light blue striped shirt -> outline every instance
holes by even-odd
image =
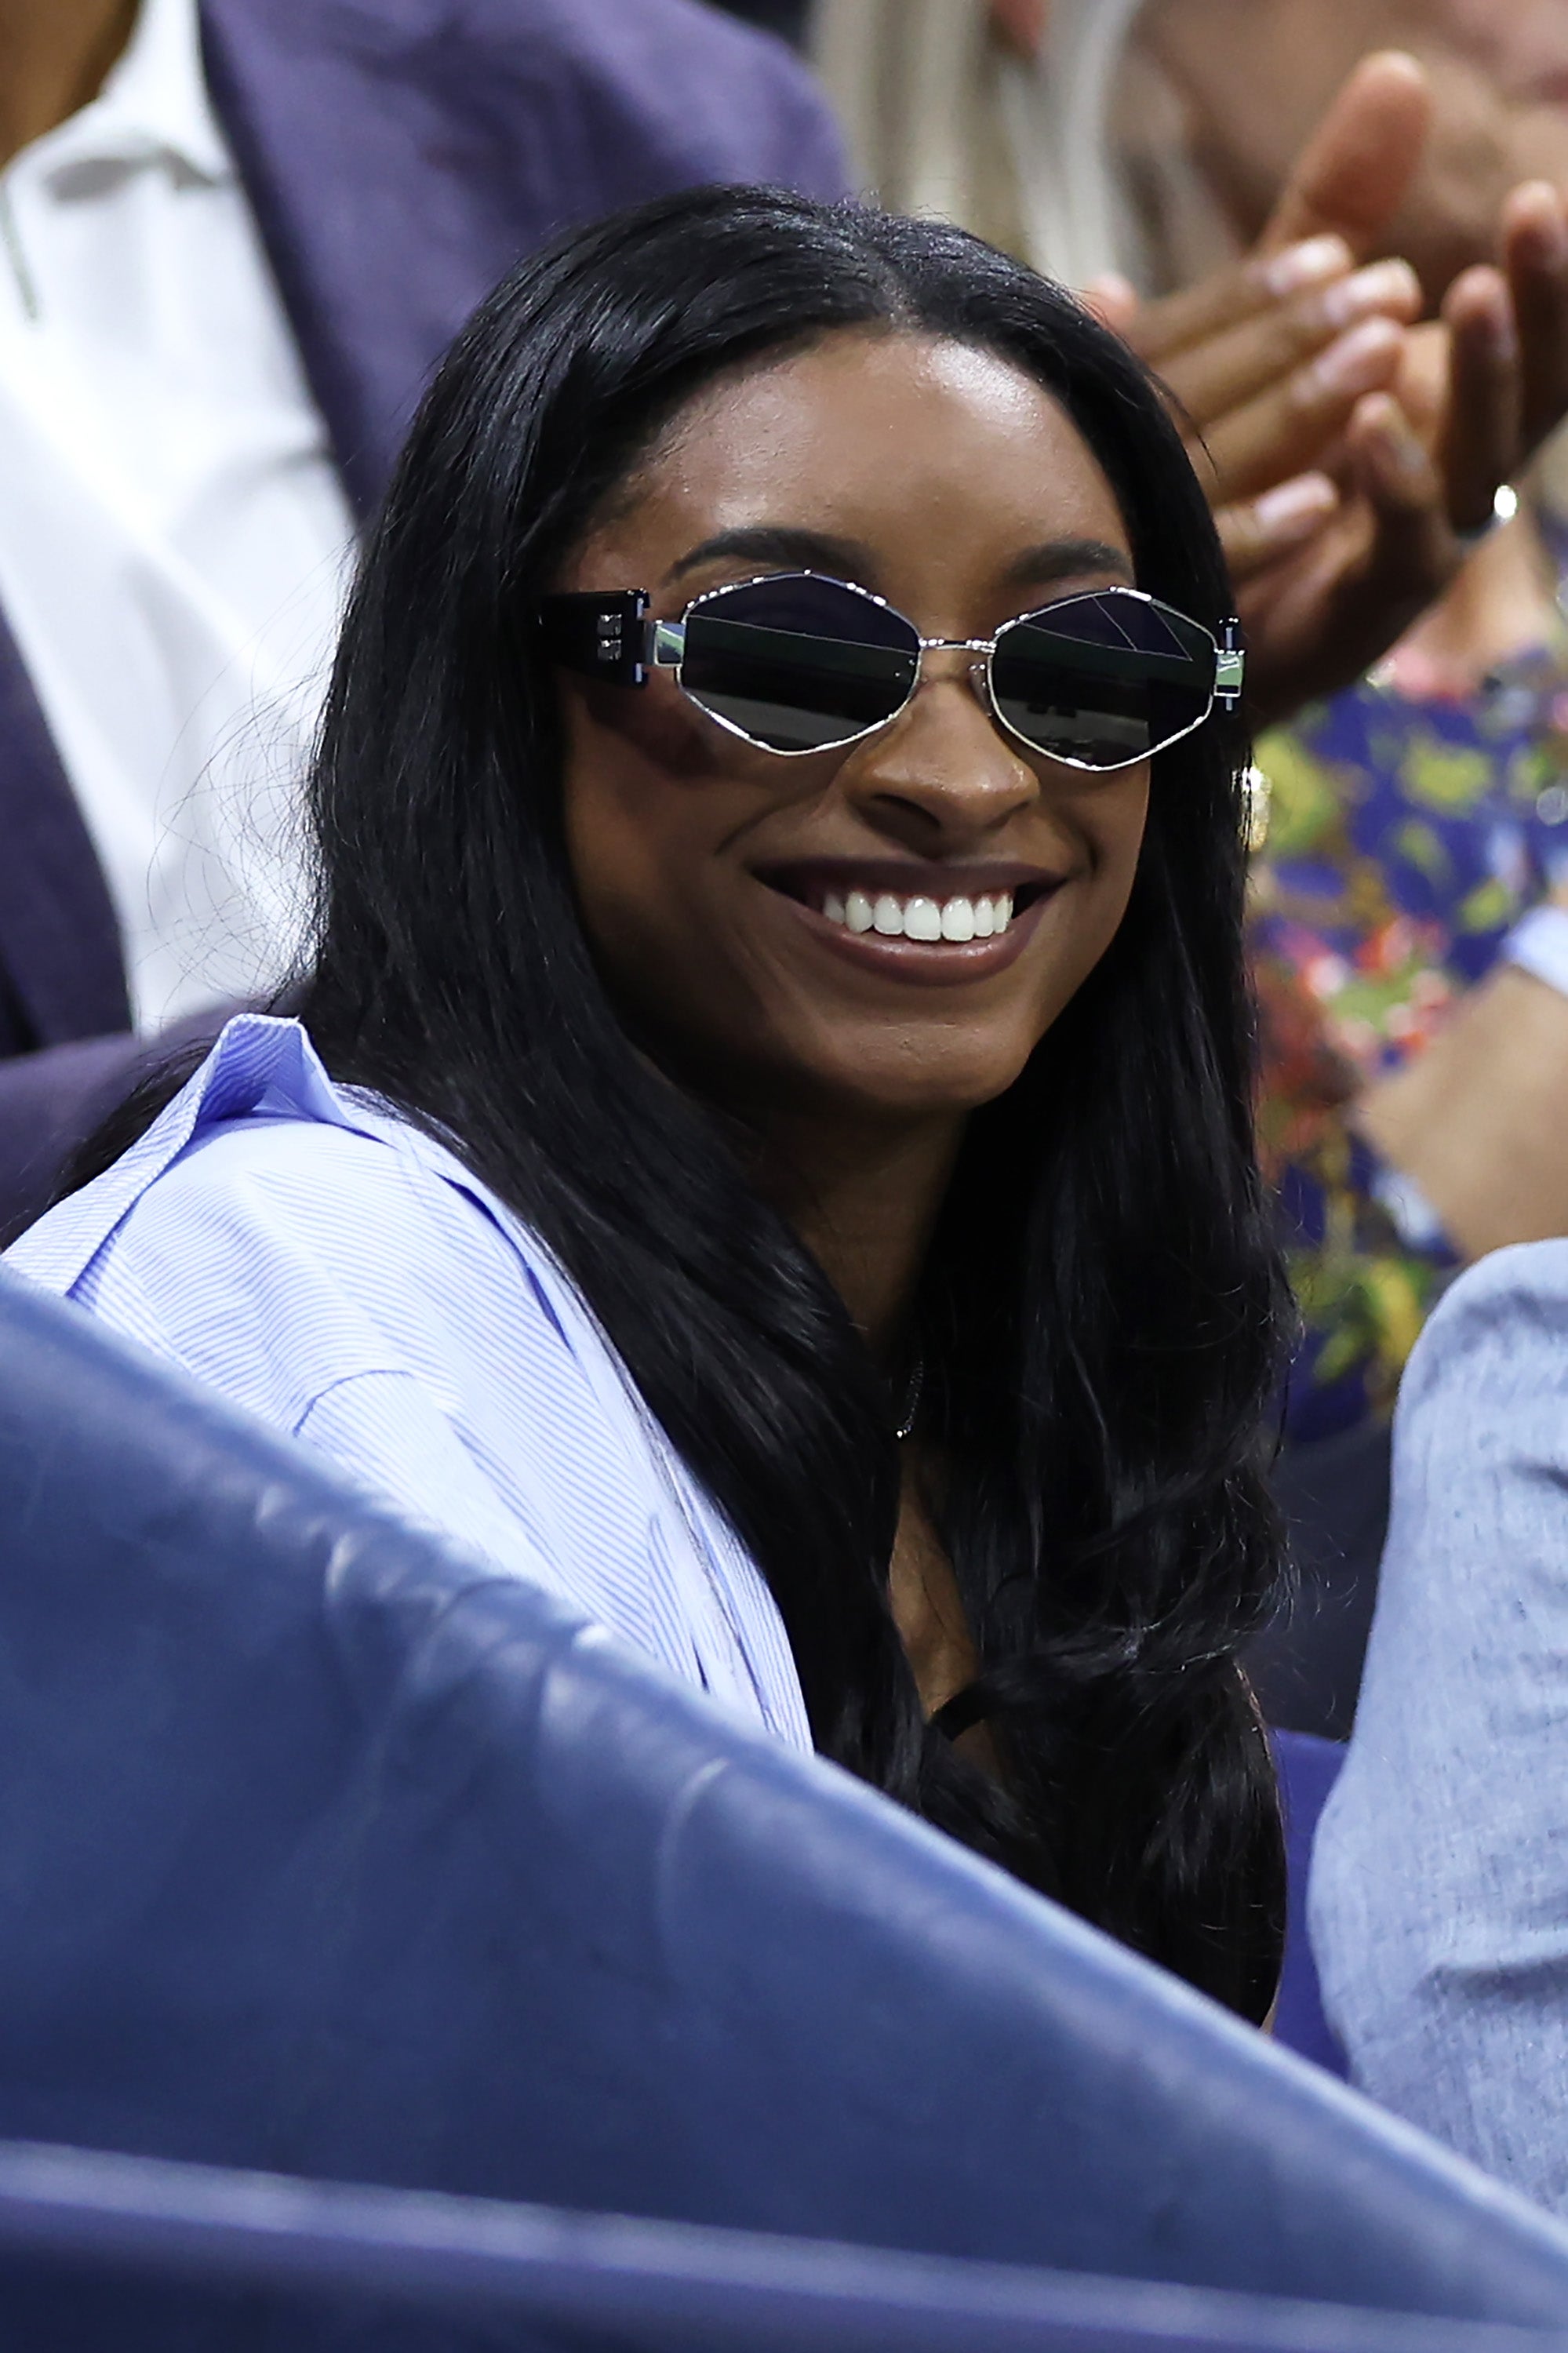
[[[576,1289],[540,1241],[444,1148],[372,1098],[332,1085],[300,1024],[249,1014],[230,1021],[207,1060],[143,1138],[106,1174],[48,1214],[5,1254],[10,1268],[90,1312],[308,1446],[404,1514],[548,1590],[745,1719],[804,1749],[811,1744],[793,1659],[778,1609],[755,1563],[677,1457]]]

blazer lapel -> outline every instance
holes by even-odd
[[[431,127],[407,85],[422,26],[401,31],[389,14],[349,5],[323,7],[319,0],[205,0],[203,24],[207,69],[352,500],[363,517],[376,503],[425,380],[459,324],[514,256],[516,233],[477,221],[456,175],[430,165]],[[127,1029],[130,1013],[118,922],[101,867],[18,649],[0,614],[0,1056]]]
[[[0,616],[0,958],[14,1004],[0,1012],[0,1056],[125,1029],[131,1021],[118,923],[98,860],[14,638]]]
[[[496,212],[454,139],[429,51],[443,42],[418,0],[389,8],[307,0],[202,0],[204,48],[209,88],[244,180],[313,391],[325,418],[351,498],[363,519],[378,501],[420,394],[456,330],[521,249],[516,219]]]

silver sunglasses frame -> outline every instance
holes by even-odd
[[[1086,774],[1108,776],[1136,765],[1184,739],[1207,722],[1217,701],[1232,710],[1242,696],[1246,656],[1239,644],[1222,644],[1211,629],[1144,591],[1118,583],[1104,590],[1075,590],[1005,622],[990,640],[927,639],[897,607],[860,585],[805,567],[789,572],[769,572],[726,584],[692,598],[677,621],[649,620],[646,663],[670,671],[685,697],[715,725],[753,747],[782,759],[815,757],[866,740],[900,718],[920,688],[926,651],[959,650],[984,657],[984,702],[996,726],[1037,755]],[[742,589],[793,578],[819,581],[853,594],[904,623],[916,638],[916,672],[907,694],[894,712],[832,743],[793,749],[768,745],[712,709],[686,687],[682,676],[686,622],[700,607]],[[1044,612],[1091,595],[1125,596],[1170,613],[1207,638],[1214,651],[1215,671],[1207,703],[1199,717],[1150,750],[1111,764],[1089,762],[1046,751],[1012,724],[999,707],[992,684],[991,659],[1008,631]],[[1239,625],[1231,620],[1223,625],[1228,637],[1234,637]]]

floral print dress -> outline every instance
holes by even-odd
[[[1560,641],[1508,665],[1470,702],[1406,700],[1381,672],[1260,741],[1256,758],[1271,789],[1266,853],[1255,863],[1251,940],[1263,1046],[1259,1129],[1266,1165],[1282,1197],[1289,1264],[1305,1330],[1286,1409],[1288,1435],[1310,1440],[1389,1411],[1405,1358],[1455,1256],[1422,1206],[1347,1124],[1347,1105],[1366,1082],[1421,1052],[1467,988],[1489,971],[1513,923],[1568,874],[1568,628]]]

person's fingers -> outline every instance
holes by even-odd
[[[1520,457],[1528,456],[1568,411],[1568,206],[1550,184],[1536,181],[1512,191],[1503,212],[1503,250],[1520,347]]]
[[[1143,305],[1129,339],[1152,365],[1162,366],[1175,354],[1312,290],[1326,287],[1351,271],[1352,258],[1348,245],[1338,236],[1322,236],[1220,269],[1192,287]]]
[[[1438,451],[1448,519],[1458,532],[1480,529],[1492,515],[1496,491],[1516,467],[1520,450],[1520,344],[1508,286],[1498,271],[1481,265],[1460,273],[1445,296],[1442,317],[1449,332],[1451,352],[1447,404]]]
[[[1347,443],[1355,485],[1370,509],[1373,528],[1363,575],[1363,600],[1386,631],[1385,646],[1444,588],[1457,565],[1460,554],[1447,519],[1445,480],[1437,462],[1390,394],[1377,392],[1358,404],[1348,428]]]
[[[1396,376],[1402,356],[1403,331],[1388,318],[1372,317],[1353,325],[1289,378],[1219,420],[1202,438],[1211,470],[1210,496],[1219,505],[1249,499],[1318,463],[1365,394],[1389,385]]]
[[[1364,58],[1345,82],[1294,166],[1260,242],[1267,251],[1326,233],[1340,235],[1358,256],[1374,251],[1388,222],[1411,185],[1431,127],[1433,99],[1426,75],[1415,59],[1399,51],[1383,51]]]
[[[1366,672],[1446,586],[1461,559],[1444,513],[1442,483],[1433,458],[1389,394],[1374,392],[1357,405],[1345,434],[1347,478],[1338,512],[1294,555],[1287,554],[1237,584],[1237,607],[1247,637],[1249,697],[1259,726],[1288,715],[1308,700],[1337,691]]]
[[[1430,449],[1437,447],[1448,400],[1451,358],[1451,336],[1446,323],[1440,320],[1424,321],[1407,332],[1398,373],[1392,388],[1404,414]]]
[[[1335,484],[1324,474],[1310,471],[1277,486],[1255,501],[1237,502],[1217,509],[1214,519],[1233,581],[1241,584],[1308,543],[1337,512],[1340,501]]]
[[[1163,380],[1193,426],[1201,431],[1277,385],[1362,319],[1380,315],[1404,325],[1418,316],[1423,298],[1415,273],[1402,260],[1386,260],[1308,292],[1175,355],[1161,369]]]
[[[1367,665],[1361,658],[1368,633],[1359,615],[1359,580],[1372,531],[1364,502],[1358,499],[1301,550],[1235,584],[1235,601],[1247,648],[1247,703],[1257,730],[1294,715],[1305,702],[1357,678]]]
[[[1079,301],[1103,324],[1125,339],[1129,335],[1139,311],[1139,298],[1130,282],[1118,272],[1104,272],[1092,279],[1077,291]]]

